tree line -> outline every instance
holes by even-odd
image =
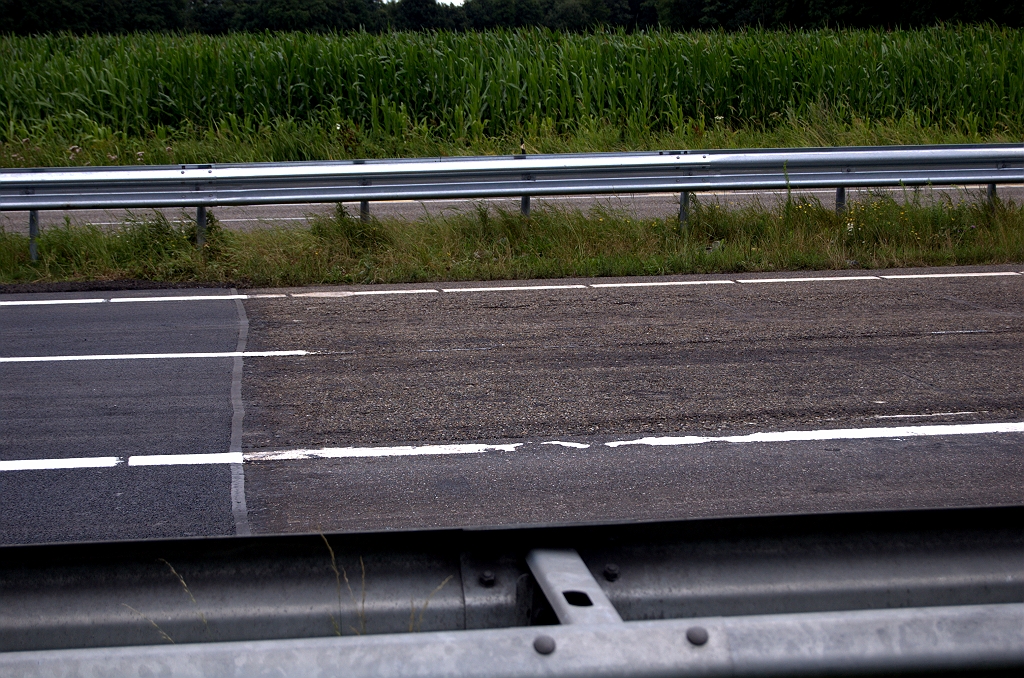
[[[990,0],[985,3],[965,3],[961,0],[466,0],[462,6],[441,4],[433,0],[226,0],[0,0],[1,32],[24,34],[67,32],[78,33],[123,33],[137,31],[183,31],[213,34],[273,30],[292,31],[479,30],[536,26],[566,31],[582,31],[603,27],[632,30],[659,26],[675,30],[708,29],[734,30],[754,26],[767,28],[874,27],[916,27],[941,23],[991,23],[1013,27],[1024,27],[1024,3],[1017,0]]]

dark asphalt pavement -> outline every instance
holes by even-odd
[[[0,460],[224,452],[228,451],[232,413],[230,394],[232,358],[196,360],[131,360],[0,364]],[[227,534],[234,532],[230,499],[230,473],[225,466],[181,466],[137,469],[123,466],[116,468],[0,472],[0,543],[15,543]],[[233,301],[0,307],[0,356],[47,356],[235,350],[239,324]],[[103,295],[43,295],[52,299]],[[27,295],[5,295],[0,301],[31,297]]]
[[[1024,432],[916,437],[902,433],[859,439],[606,445],[647,436],[730,436],[756,433],[1023,421],[1024,275],[1005,276],[626,287],[593,287],[643,279],[564,280],[252,291],[244,303],[249,323],[247,351],[306,349],[310,356],[246,357],[242,384],[244,480],[249,523],[255,533],[667,519],[708,516],[1024,503]],[[0,543],[232,534],[232,475],[228,463],[135,467],[125,462],[134,455],[227,453],[230,447],[232,357],[0,364],[0,461],[118,456],[116,467],[0,471]],[[241,326],[234,300],[38,306],[0,306],[0,357],[234,351]],[[659,278],[650,282],[724,281],[761,278],[1020,271],[1020,266]],[[481,452],[411,456],[394,446],[470,443],[506,446]],[[49,298],[182,295],[175,291],[43,295]],[[445,292],[441,289],[550,285],[559,289]],[[321,449],[388,448],[326,454]],[[223,289],[186,292],[222,296]],[[5,294],[0,301],[38,297]]]

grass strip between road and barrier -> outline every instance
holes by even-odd
[[[990,202],[979,194],[959,200],[925,198],[909,190],[902,195],[872,195],[851,203],[842,215],[813,198],[796,195],[775,204],[755,204],[728,209],[706,198],[694,199],[685,229],[676,218],[638,219],[628,213],[606,209],[583,211],[546,206],[527,216],[482,205],[467,213],[424,218],[414,222],[386,219],[363,222],[346,214],[341,205],[332,216],[314,216],[306,226],[233,231],[222,228],[211,212],[205,247],[195,248],[195,223],[188,214],[173,222],[158,213],[135,216],[116,228],[66,225],[45,229],[38,240],[39,262],[30,261],[27,235],[0,231],[0,283],[133,280],[226,284],[240,287],[386,283],[842,269],[1010,263],[1024,261],[1024,206],[998,199]]]

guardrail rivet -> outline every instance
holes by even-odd
[[[533,645],[535,650],[542,655],[547,655],[553,653],[556,647],[555,640],[549,636],[545,635],[539,635],[534,641]]]
[[[479,576],[479,582],[482,586],[486,588],[490,588],[495,585],[496,579],[495,575],[492,571],[488,570],[484,570]]]
[[[689,627],[686,633],[687,640],[692,644],[696,646],[701,646],[708,642],[709,634],[705,628],[699,626]]]
[[[620,568],[616,564],[610,563],[605,566],[603,571],[603,575],[607,581],[612,582],[616,581],[620,575]]]

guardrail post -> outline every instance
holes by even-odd
[[[30,261],[38,261],[38,253],[36,241],[39,235],[39,217],[38,210],[30,210],[29,215],[29,243]]]
[[[370,221],[370,204],[368,200],[361,200],[360,203],[360,219],[363,223]]]
[[[521,214],[525,217],[530,217],[530,196],[521,196]]]
[[[996,184],[992,183],[987,185],[987,198],[990,205],[994,203],[997,197],[997,188]]]
[[[196,225],[196,244],[197,248],[202,249],[205,244],[205,239],[207,220],[207,210],[205,206],[197,206]]]
[[[846,187],[837,187],[836,192],[835,205],[836,213],[841,215],[846,209]]]
[[[690,192],[686,191],[680,192],[679,209],[679,226],[681,235],[685,231],[688,226]]]

